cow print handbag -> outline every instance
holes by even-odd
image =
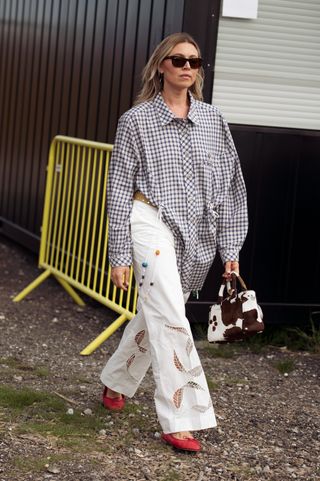
[[[262,309],[257,303],[255,291],[248,290],[243,280],[238,273],[231,272],[231,282],[225,280],[220,288],[219,293],[218,302],[212,305],[209,312],[208,337],[208,342],[231,342],[243,340],[255,334],[260,333],[264,330],[263,316]],[[237,292],[237,282],[238,280],[243,290]],[[225,289],[228,295],[225,298]]]

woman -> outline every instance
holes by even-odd
[[[106,408],[113,410],[123,409],[126,397],[133,397],[151,362],[156,385],[155,403],[164,441],[177,448],[192,451],[199,451],[202,447],[190,432],[217,426],[208,388],[198,355],[194,346],[190,327],[185,315],[185,304],[191,292],[201,289],[214,259],[217,247],[224,264],[226,277],[232,270],[239,271],[238,256],[247,232],[246,193],[238,157],[227,124],[216,107],[202,102],[203,69],[199,47],[189,34],[177,33],[167,37],[156,48],[144,70],[142,90],[134,106],[120,118],[109,172],[108,191],[109,238],[109,260],[112,267],[111,278],[116,287],[127,290],[131,263],[139,286],[138,313],[127,325],[118,348],[102,371],[101,378],[104,385],[103,402]]]

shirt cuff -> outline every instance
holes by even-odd
[[[228,247],[226,248],[220,248],[219,251],[220,256],[223,264],[224,264],[228,261],[239,261],[239,251],[241,250],[234,247]]]
[[[109,253],[109,262],[111,266],[112,267],[127,266],[131,266],[132,264],[132,257],[130,253],[122,254],[124,253],[115,254],[117,253]]]

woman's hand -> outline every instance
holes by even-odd
[[[231,280],[231,272],[234,271],[238,274],[239,274],[239,262],[237,261],[227,261],[225,264],[225,271],[223,275],[224,278],[226,278],[226,280]]]
[[[124,290],[127,291],[129,283],[129,276],[130,270],[129,266],[119,266],[117,267],[112,267],[111,270],[111,279],[115,286]]]

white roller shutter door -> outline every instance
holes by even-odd
[[[313,129],[320,129],[320,0],[311,0],[304,2],[296,0],[259,0],[258,18],[250,20],[222,17],[219,24],[212,103],[220,107],[229,123]]]

